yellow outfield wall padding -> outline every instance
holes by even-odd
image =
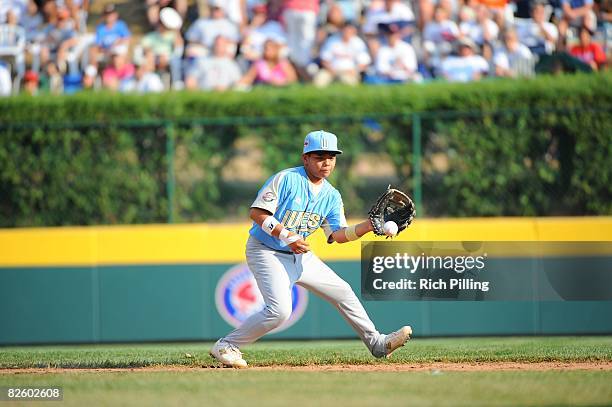
[[[80,266],[138,264],[236,263],[244,260],[244,249],[250,223],[234,224],[194,224],[41,228],[0,229],[0,267]],[[404,241],[612,241],[612,217],[576,217],[572,218],[496,218],[430,219],[416,220],[412,226],[396,239]],[[343,244],[327,244],[322,231],[317,231],[309,240],[314,251],[324,260],[360,260],[360,241]],[[385,240],[369,234],[366,240]]]

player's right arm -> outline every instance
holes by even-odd
[[[259,192],[257,197],[251,206],[249,216],[266,233],[282,241],[289,247],[291,251],[297,254],[305,253],[310,250],[308,243],[306,243],[301,235],[297,235],[293,232],[286,229],[273,215],[277,211],[279,201],[284,201],[286,194],[282,191],[286,191],[285,185],[287,172],[282,171],[269,178]]]
[[[298,239],[288,244],[291,251],[297,254],[305,253],[311,250],[310,249],[309,244],[300,236],[284,228],[282,224],[274,219],[272,215],[269,211],[256,207],[251,207],[249,214],[251,219],[261,227],[265,231],[274,237],[281,239],[281,240],[286,239],[290,241],[296,239]]]

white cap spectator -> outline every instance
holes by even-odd
[[[446,57],[442,62],[440,70],[441,75],[448,80],[454,82],[467,82],[481,79],[481,77],[487,74],[489,70],[489,65],[483,57],[475,54],[477,47],[475,43],[470,38],[462,38],[457,43],[458,55]]]

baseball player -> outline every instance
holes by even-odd
[[[331,133],[320,130],[309,133],[305,138],[302,158],[303,166],[284,170],[269,178],[259,192],[250,209],[250,216],[253,222],[246,248],[247,263],[254,276],[265,303],[265,308],[245,320],[241,326],[216,342],[209,354],[225,365],[240,368],[248,366],[238,348],[255,341],[287,320],[292,312],[291,290],[294,284],[299,284],[332,304],[357,333],[374,357],[385,357],[406,343],[412,333],[411,327],[407,326],[387,335],[378,332],[351,287],[312,252],[306,238],[321,226],[324,230],[328,243],[344,243],[358,239],[373,229],[370,219],[355,225],[348,226],[344,215],[343,204],[340,194],[326,179],[334,170],[337,155],[343,153],[337,147],[337,137]]]

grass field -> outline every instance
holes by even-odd
[[[0,348],[0,386],[14,385],[29,386],[55,385],[64,387],[64,405],[203,405],[226,406],[246,405],[286,406],[325,405],[329,406],[478,405],[612,405],[612,337],[561,337],[529,338],[461,338],[413,340],[387,360],[372,359],[363,345],[356,341],[263,342],[244,348],[245,357],[253,368],[242,370],[208,368],[216,365],[208,355],[209,343],[16,347]],[[523,362],[519,368],[508,370],[494,369],[509,362]],[[136,368],[117,370],[86,370],[82,368]],[[475,364],[487,365],[487,370],[471,369]],[[539,363],[545,365],[534,370],[528,367]],[[466,371],[458,371],[450,366],[467,367]],[[574,364],[582,364],[587,367],[569,368]],[[545,366],[560,364],[550,371]],[[27,372],[13,369],[36,368]],[[335,370],[331,365],[342,366],[342,370]]]

